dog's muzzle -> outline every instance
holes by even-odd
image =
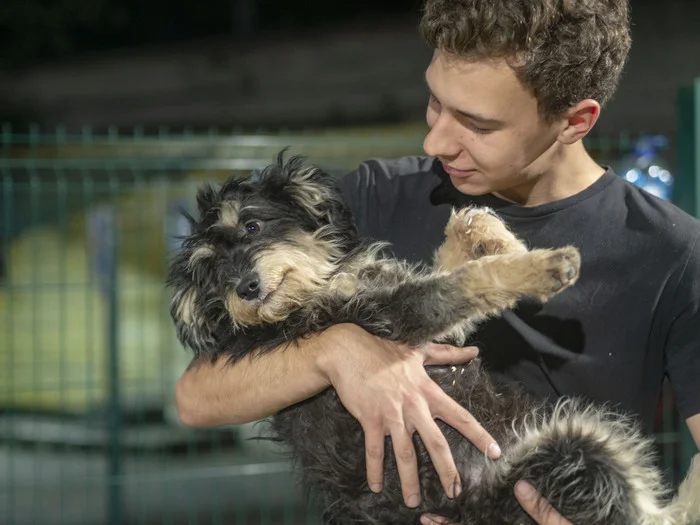
[[[258,274],[254,272],[250,272],[244,276],[236,287],[236,294],[242,299],[248,301],[257,300],[260,296],[260,279]]]

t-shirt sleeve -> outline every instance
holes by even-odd
[[[372,204],[373,197],[372,192],[367,191],[366,187],[371,184],[370,179],[373,178],[367,163],[363,162],[355,170],[340,177],[337,182],[337,186],[359,229],[362,231],[368,209],[372,208]]]
[[[398,175],[414,166],[406,159],[400,159],[396,161],[384,161],[376,159],[371,159],[361,163],[357,169],[340,177],[337,184],[345,202],[352,214],[360,235],[372,238],[381,238],[387,223],[398,201],[400,190]]]
[[[700,413],[700,234],[691,245],[690,253],[684,267],[675,298],[673,315],[666,347],[666,370],[681,414],[685,419]]]

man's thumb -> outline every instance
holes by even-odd
[[[441,344],[431,343],[427,348],[427,354],[425,362],[426,365],[454,365],[466,363],[478,356],[479,352],[478,347],[473,346],[461,348],[445,344]]]

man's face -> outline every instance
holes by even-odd
[[[495,192],[517,201],[532,184],[534,178],[546,172],[557,152],[557,137],[562,128],[561,119],[550,123],[543,122],[538,112],[538,105],[534,96],[521,85],[512,69],[505,62],[493,61],[471,62],[437,51],[426,72],[426,80],[431,93],[426,117],[430,130],[424,141],[424,149],[427,154],[439,158],[456,188],[465,194],[476,195]]]

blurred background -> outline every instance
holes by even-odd
[[[173,408],[173,387],[190,358],[177,342],[167,310],[169,295],[163,284],[168,254],[177,248],[176,236],[187,232],[177,210],[190,209],[197,184],[263,167],[286,145],[335,174],[346,173],[366,158],[421,154],[427,96],[422,76],[430,55],[417,34],[420,3],[414,0],[308,0],[304,3],[279,0],[149,0],[2,0],[0,7],[0,281],[0,525],[319,524],[317,509],[302,498],[285,462],[274,450],[247,440],[256,430],[253,425],[202,431],[182,427]],[[618,92],[587,143],[599,162],[613,165],[620,175],[696,215],[700,209],[700,2],[693,0],[632,0],[633,49]],[[674,408],[672,395],[667,390],[659,404],[656,433],[661,465],[670,484],[682,478],[694,447]]]

